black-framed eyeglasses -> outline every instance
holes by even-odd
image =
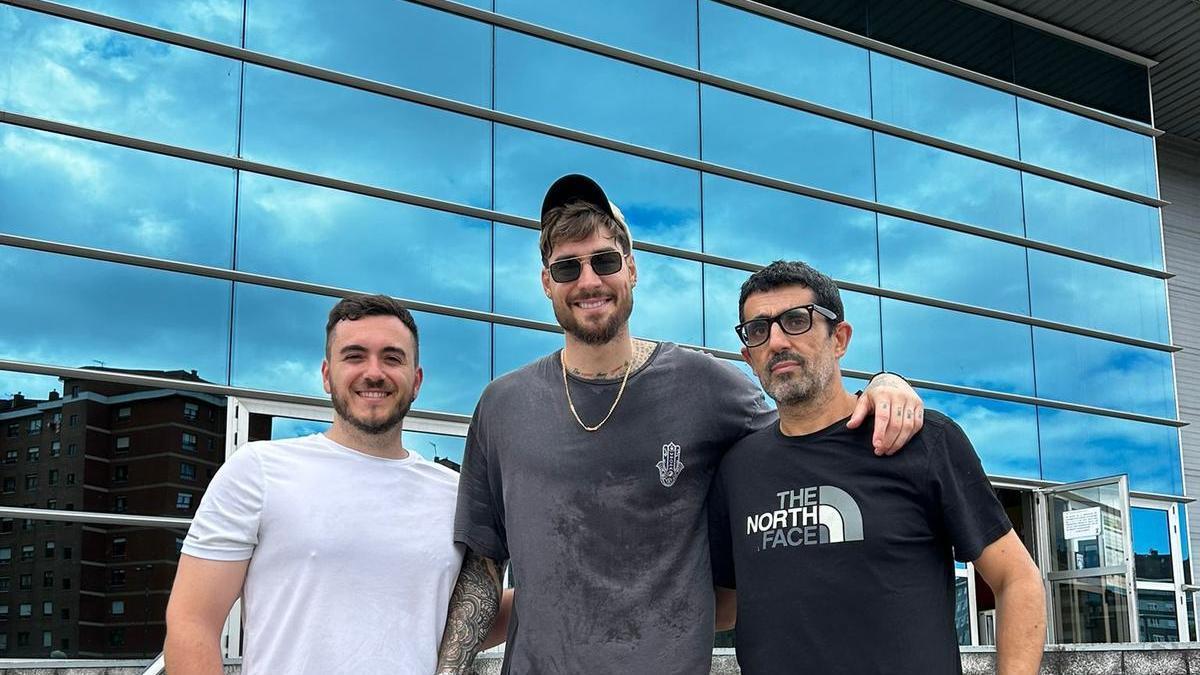
[[[769,338],[772,324],[778,324],[785,333],[791,335],[800,335],[810,330],[813,325],[813,312],[818,313],[831,322],[840,322],[835,312],[815,304],[807,304],[788,309],[775,316],[751,319],[735,326],[735,331],[744,345],[749,348],[756,347],[766,342]]]
[[[582,266],[586,261],[597,276],[605,276],[613,274],[622,269],[625,255],[616,249],[602,252],[558,260],[548,265],[551,278],[558,283],[565,283],[577,280],[582,272]]]

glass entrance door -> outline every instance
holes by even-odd
[[[1130,526],[1129,497],[1126,476],[1120,476],[1057,486],[1037,491],[1041,567],[1047,590],[1048,640],[1055,643],[1105,643],[1138,641],[1137,606]]]

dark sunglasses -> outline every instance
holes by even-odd
[[[577,280],[581,274],[583,262],[587,262],[595,274],[599,276],[605,276],[613,274],[621,270],[623,266],[624,254],[615,250],[580,256],[555,261],[548,266],[551,278],[558,283],[565,283]]]
[[[832,322],[839,321],[835,312],[818,305],[808,304],[788,309],[773,317],[765,317],[753,319],[742,323],[735,326],[735,330],[743,344],[750,349],[765,343],[769,338],[772,324],[778,324],[787,335],[801,335],[812,328],[814,311]]]

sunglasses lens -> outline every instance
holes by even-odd
[[[602,276],[614,274],[620,270],[623,262],[623,258],[622,254],[616,251],[612,251],[594,255],[591,259],[591,266],[596,275]]]
[[[577,259],[564,260],[553,263],[549,266],[550,275],[553,280],[558,283],[566,283],[578,279],[581,273],[581,262]]]

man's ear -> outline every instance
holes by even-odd
[[[552,280],[550,276],[548,267],[543,267],[541,271],[541,282],[544,293],[547,298],[551,298],[551,286]]]
[[[835,328],[833,338],[836,342],[835,353],[838,358],[844,356],[848,349],[851,339],[853,331],[851,324],[846,321],[841,321]]]
[[[321,366],[321,374],[324,391],[328,394],[332,393],[331,385],[329,377],[329,364],[327,359],[323,359]]]

